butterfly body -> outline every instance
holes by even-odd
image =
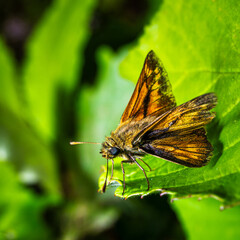
[[[132,121],[128,121],[123,123],[118,126],[116,130],[111,133],[110,137],[106,137],[106,141],[102,144],[102,148],[101,152],[102,154],[105,159],[108,155],[109,158],[113,157],[117,157],[109,152],[111,148],[115,147],[119,149],[118,156],[123,158],[126,159],[126,155],[131,153],[135,156],[142,156],[146,154],[140,149],[138,145],[133,145],[133,141],[139,132],[149,124],[149,120],[150,122],[155,118],[153,117],[148,117],[143,119],[136,122]]]
[[[125,172],[123,163],[135,163],[143,172],[147,181],[148,186],[147,191],[150,187],[149,181],[143,167],[139,164],[138,160],[151,169],[142,159],[144,155],[149,154],[179,164],[189,167],[201,167],[207,164],[212,155],[212,147],[207,139],[205,127],[216,115],[209,111],[217,105],[217,99],[214,93],[205,94],[191,100],[177,107],[166,71],[162,64],[153,51],[150,51],[147,56],[141,73],[139,79],[132,96],[121,118],[120,123],[116,130],[112,132],[110,136],[106,137],[105,141],[102,145],[101,153],[104,158],[112,160],[112,179],[113,173],[114,157],[122,157],[121,165],[123,174],[123,195],[125,190]],[[104,185],[101,191],[105,192],[108,172],[108,163],[107,166],[107,173]]]

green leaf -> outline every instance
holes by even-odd
[[[1,51],[0,58],[0,104],[7,106],[11,111],[16,113],[16,114],[20,115],[20,106],[18,97],[17,92],[16,80],[17,80],[15,69],[15,63],[9,51],[5,45],[2,39],[0,37],[0,53]]]
[[[56,124],[58,117],[56,114],[56,108],[64,102],[76,83],[77,78],[81,72],[83,52],[86,42],[89,37],[89,23],[95,0],[79,1],[70,0],[72,1],[59,0],[54,2],[51,8],[49,8],[44,17],[30,39],[27,48],[27,59],[23,76],[25,85],[26,95],[29,107],[31,123],[44,139],[56,138]]]
[[[11,165],[7,162],[1,162],[4,160],[0,155],[0,187],[1,191],[0,202],[0,209],[1,213],[0,218],[0,239],[34,239],[38,240],[43,239],[51,239],[50,234],[45,224],[42,216],[44,208],[52,202],[51,198],[44,197],[40,197],[35,195],[21,185],[18,178],[16,173]]]
[[[174,198],[189,195],[197,195],[202,196],[207,195],[216,196],[225,204],[235,204],[240,201],[240,176],[239,172],[240,168],[239,158],[240,150],[240,139],[239,135],[240,129],[239,111],[240,105],[239,93],[240,89],[239,66],[240,62],[239,21],[239,3],[235,1],[200,1],[192,0],[187,2],[183,1],[174,2],[170,1],[165,1],[140,39],[136,47],[132,49],[127,57],[121,65],[121,72],[124,77],[136,82],[140,73],[145,57],[149,50],[153,49],[161,59],[168,73],[178,105],[204,93],[214,91],[218,97],[218,104],[216,108],[216,117],[212,123],[207,126],[208,137],[214,147],[214,156],[208,165],[199,169],[186,168],[148,155],[144,160],[155,170],[147,173],[150,183],[150,191],[146,191],[147,185],[142,171],[135,165],[125,167],[127,187],[123,197],[127,198],[134,195],[146,195],[152,192],[168,192],[174,194]],[[117,161],[113,179],[120,182],[123,180],[119,161]],[[117,188],[116,195],[122,197],[122,188]],[[102,178],[99,183],[102,184]]]
[[[34,183],[42,184],[41,185],[47,193],[60,197],[60,189],[56,164],[54,152],[50,144],[44,143],[41,138],[36,135],[23,120],[10,111],[4,106],[0,105],[0,110],[1,114],[0,123],[0,158],[1,156],[1,152],[5,161],[8,161],[15,165],[17,170],[24,175],[29,172],[35,176],[33,184]],[[32,184],[31,180],[25,179],[24,177],[23,181],[27,184]]]
[[[187,239],[192,239],[196,240],[205,239],[213,239],[211,240],[225,239],[232,240],[239,239],[240,233],[239,225],[240,217],[240,208],[239,206],[232,209],[227,209],[220,211],[218,207],[219,203],[213,199],[204,199],[200,201],[194,198],[192,199],[186,199],[183,201],[173,201],[173,207],[177,212],[182,224],[185,229],[187,235]]]
[[[46,146],[40,137],[36,136],[36,133],[26,124],[27,120],[26,114],[23,110],[25,107],[21,98],[23,95],[20,90],[22,89],[17,84],[19,79],[16,74],[16,66],[10,52],[1,39],[0,42],[0,48],[1,52],[0,57],[0,111],[1,115],[0,122],[0,156],[14,164],[17,169],[24,174],[26,172],[32,172],[36,177],[36,181],[40,182],[48,193],[59,195],[59,188],[54,153],[50,146]]]

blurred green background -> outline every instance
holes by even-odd
[[[238,1],[190,1],[128,0],[34,0],[9,0],[0,2],[0,239],[60,239],[64,240],[95,239],[239,239],[240,207],[234,207],[220,212],[220,201],[213,199],[183,199],[171,203],[167,196],[160,197],[158,192],[141,199],[135,196],[126,200],[113,196],[116,186],[110,187],[105,194],[98,193],[98,179],[104,169],[105,160],[100,156],[98,145],[70,146],[69,141],[88,141],[101,142],[115,128],[130,97],[147,52],[153,48],[162,60],[169,74],[178,104],[209,91],[215,91],[219,98],[219,106],[216,111],[223,120],[217,119],[209,129],[209,134],[216,148],[213,162],[209,168],[216,170],[210,174],[218,174],[211,185],[204,169],[199,175],[194,172],[189,172],[196,176],[204,176],[200,188],[194,181],[182,190],[178,179],[168,178],[173,165],[162,163],[165,181],[175,188],[177,193],[185,193],[184,196],[197,193],[202,197],[213,194],[227,203],[236,206],[239,200],[239,136],[239,88],[240,28],[239,13],[240,9]],[[221,159],[221,164],[217,166],[217,159]],[[186,183],[179,173],[178,178]],[[224,149],[227,154],[221,158]]]

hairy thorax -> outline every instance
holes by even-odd
[[[117,156],[125,158],[128,153],[130,153],[135,156],[139,156],[139,157],[145,154],[139,147],[140,146],[133,146],[132,142],[135,138],[139,132],[147,126],[153,121],[155,117],[151,116],[149,116],[139,121],[127,121],[122,124],[119,125],[116,130],[112,132],[110,136],[106,138],[105,142],[102,144],[102,148],[101,152],[104,158],[113,158],[109,152],[111,148],[115,147],[116,148],[120,149],[120,153]]]

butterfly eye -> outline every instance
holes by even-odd
[[[109,151],[110,154],[114,156],[116,156],[120,151],[121,150],[115,147],[112,147]]]

